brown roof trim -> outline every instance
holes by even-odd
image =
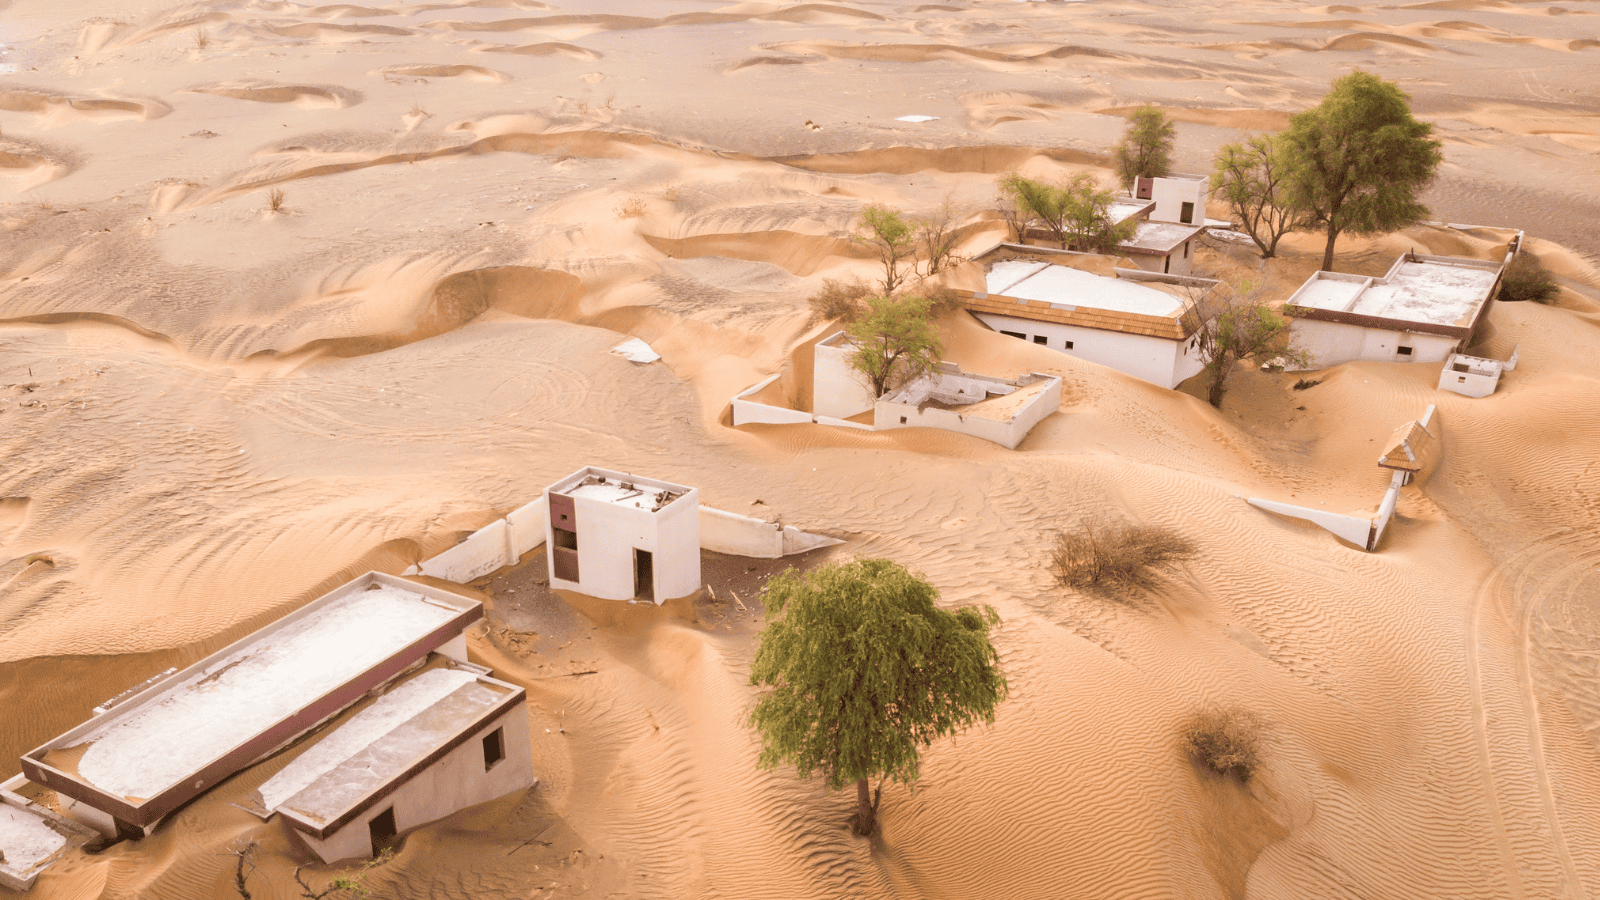
[[[1291,317],[1388,330],[1437,335],[1466,340],[1472,333],[1473,327],[1418,322],[1286,304],[1282,307],[1284,314]],[[1487,309],[1487,302],[1481,306]]]
[[[490,678],[483,678],[495,684],[514,688],[506,697],[452,737],[359,800],[326,824],[315,822],[291,810],[281,808],[277,811],[298,830],[320,839],[326,839],[387,797],[417,775],[469,740],[480,730],[524,702],[527,698],[524,689]]]
[[[981,294],[959,289],[954,292],[962,299],[964,307],[970,312],[996,315],[1154,337],[1175,341],[1187,340],[1199,326],[1191,304],[1172,317],[1160,317],[1080,306],[1072,310],[1059,309],[1044,301],[1026,300],[991,294]]]
[[[39,758],[65,740],[73,740],[73,731],[20,757],[21,767],[29,779],[123,821],[142,827],[152,824],[354,702],[379,685],[395,677],[483,617],[482,604],[460,595],[460,600],[471,605],[440,626],[274,725],[154,796],[135,802],[94,786],[82,778],[46,764]],[[318,599],[339,598],[375,582],[397,586],[430,597],[429,592],[442,590],[381,573],[370,572]],[[126,711],[139,708],[131,701],[147,693],[161,690],[196,669],[228,654],[260,635],[260,629],[163,680],[118,706]],[[318,604],[315,600],[277,621],[274,626]],[[110,711],[84,725],[96,723],[116,714]]]

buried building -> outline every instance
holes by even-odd
[[[695,593],[701,589],[698,489],[588,466],[547,488],[544,494],[549,516],[549,575],[552,588],[564,589],[607,600],[644,600],[658,604]]]
[[[1500,283],[1503,263],[1466,258],[1406,254],[1400,257],[1382,278],[1321,271],[1312,274],[1282,308],[1290,323],[1291,340],[1307,357],[1306,369],[1323,368],[1358,360],[1438,363],[1478,341]],[[1506,259],[1517,252],[1515,239]]]
[[[183,670],[166,673],[105,707],[96,717],[21,757],[25,779],[54,793],[64,814],[109,836],[138,838],[150,833],[163,818],[224,780],[285,748],[345,711],[355,709],[346,721],[298,748],[298,756],[264,786],[258,816],[281,812],[325,861],[365,853],[399,832],[534,783],[521,689],[494,679],[466,659],[465,629],[483,617],[482,604],[449,592],[372,571]]]
[[[1216,280],[1157,274],[1137,269],[1115,268],[1107,257],[1003,243],[974,258],[985,269],[984,291],[956,291],[967,311],[993,330],[1118,370],[1170,389],[1203,370],[1204,365],[1196,334],[1202,323],[1202,302],[1220,285]]]

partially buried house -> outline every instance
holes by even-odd
[[[1314,273],[1286,302],[1282,310],[1290,320],[1291,341],[1307,356],[1306,368],[1323,368],[1358,360],[1439,363],[1480,340],[1493,301],[1499,289],[1503,263],[1484,260],[1405,253],[1382,278],[1321,271]]]
[[[639,600],[657,604],[696,593],[701,589],[699,492],[695,488],[595,467],[587,466],[545,489],[550,529],[548,561],[550,586],[609,600]]]
[[[1112,259],[1096,255],[1003,243],[973,258],[984,271],[985,291],[956,291],[966,309],[982,323],[1001,333],[1118,370],[1170,389],[1203,370],[1197,333],[1202,323],[1205,300],[1220,286],[1217,280],[1157,274],[1138,269],[1116,268]]]
[[[236,773],[295,744],[293,760],[261,787],[255,812],[265,818],[279,812],[324,861],[367,854],[400,832],[533,784],[523,689],[489,677],[489,670],[468,662],[464,631],[483,617],[482,604],[450,592],[375,572],[366,574],[181,671],[168,673],[111,705],[93,719],[21,757],[26,779],[54,792],[63,813],[112,837],[143,837],[171,813]],[[343,714],[344,718],[305,741],[298,740]]]

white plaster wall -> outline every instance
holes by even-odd
[[[1457,372],[1446,366],[1441,372],[1438,389],[1474,398],[1480,398],[1491,395],[1495,390],[1498,382],[1497,377]]]
[[[698,491],[693,488],[658,513],[582,497],[574,498],[578,547],[579,583],[555,578],[553,554],[549,559],[550,586],[575,591],[600,599],[627,600],[634,598],[634,549],[652,552],[656,601],[690,594],[700,586]]]
[[[1024,333],[1030,342],[1035,335],[1046,336],[1048,348],[1103,365],[1170,389],[1199,370],[1198,352],[1189,348],[1190,341],[1178,342],[1157,338],[985,313],[976,313],[979,319],[996,330]],[[1073,340],[1074,348],[1067,350],[1064,343]]]
[[[930,407],[919,410],[918,407],[881,400],[875,405],[874,424],[877,431],[913,427],[929,427],[977,437],[1013,449],[1022,442],[1032,427],[1059,408],[1061,385],[1060,378],[1054,378],[1051,385],[1041,392],[1028,406],[1009,421],[1002,421],[981,416],[963,415],[955,411]]]
[[[765,521],[710,508],[702,508],[700,515],[700,539],[702,548],[721,553],[758,558],[777,558],[783,554],[783,537],[780,529]]]
[[[474,733],[469,739],[337,831],[323,840],[295,831],[324,862],[371,855],[369,822],[389,808],[394,808],[396,829],[401,834],[464,809],[527,787],[535,783],[526,709],[519,704]],[[505,758],[488,771],[484,772],[482,738],[497,728],[503,728]]]
[[[747,399],[757,394],[780,378],[781,374],[775,374],[736,395],[731,401],[732,411],[732,423],[735,427],[747,424],[787,424],[810,423],[814,420],[810,413],[771,405]]]
[[[1268,500],[1250,498],[1246,501],[1251,505],[1285,516],[1310,522],[1357,546],[1365,549],[1374,524],[1372,520]]]
[[[862,376],[848,364],[849,347],[829,345],[824,341],[817,344],[814,349],[813,382],[813,412],[821,416],[844,419],[872,409],[875,399]]]
[[[506,520],[509,530],[510,551],[513,556],[513,561],[545,541],[547,537],[549,516],[547,503],[542,493],[540,497],[507,515]]]
[[[1442,362],[1456,350],[1457,340],[1448,336],[1403,332],[1302,318],[1290,318],[1291,340],[1296,347],[1306,352],[1309,357],[1307,368],[1319,369],[1357,360],[1396,362]],[[1402,356],[1397,352],[1400,346],[1410,346],[1413,350],[1412,355]]]
[[[461,543],[424,562],[420,568],[422,574],[461,584],[467,583],[483,575],[516,561],[516,556],[511,554],[510,537],[506,520],[500,519],[474,533]]]
[[[1149,216],[1150,221],[1199,225],[1204,224],[1208,186],[1207,180],[1197,180],[1166,178],[1157,178],[1153,180],[1151,198],[1157,204]],[[1184,222],[1179,218],[1182,208],[1181,204],[1186,201],[1195,203],[1192,222]]]

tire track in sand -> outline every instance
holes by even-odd
[[[1544,892],[1545,886],[1529,883],[1542,874],[1524,852],[1520,859],[1507,820],[1527,814],[1527,806],[1536,802],[1548,832],[1550,852],[1555,856],[1559,883],[1549,886],[1550,895],[1581,900],[1591,897],[1580,877],[1564,831],[1545,759],[1545,740],[1535,688],[1533,666],[1535,627],[1543,621],[1545,602],[1579,570],[1590,571],[1600,556],[1600,549],[1576,549],[1570,545],[1582,537],[1565,528],[1512,555],[1493,570],[1475,598],[1468,626],[1468,665],[1473,717],[1486,796],[1509,882],[1516,896],[1528,896],[1530,891]],[[1536,797],[1521,796],[1504,776],[1497,782],[1494,763],[1495,744],[1510,739],[1509,735],[1491,733],[1491,705],[1497,702],[1515,707],[1500,713],[1520,714],[1527,759],[1531,764]],[[1491,698],[1484,667],[1484,613],[1491,606],[1511,632],[1516,697]]]

